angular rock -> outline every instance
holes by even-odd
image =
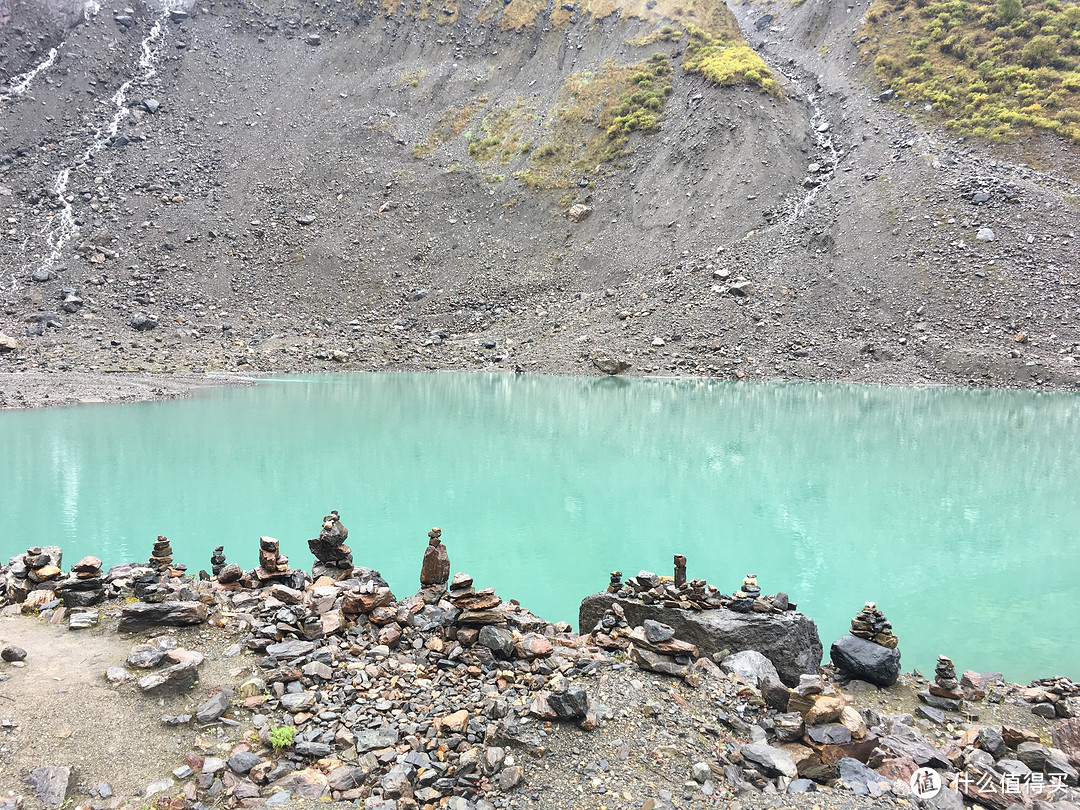
[[[588,711],[588,697],[584,690],[580,687],[573,685],[567,688],[564,693],[553,693],[548,696],[548,704],[559,719],[569,721],[584,719]]]
[[[900,651],[849,634],[842,637],[833,643],[830,650],[830,656],[833,664],[848,677],[866,681],[877,686],[886,687],[896,683],[900,670]]]
[[[133,647],[126,661],[126,666],[137,669],[152,669],[158,667],[165,661],[167,657],[165,652],[154,645],[148,644],[140,644]]]
[[[780,681],[779,674],[770,660],[761,653],[755,650],[745,650],[726,656],[720,664],[720,668],[723,672],[735,674],[752,686],[757,686],[762,679]]]
[[[222,692],[218,692],[205,701],[198,709],[195,715],[196,720],[202,724],[210,724],[220,719],[229,708],[229,698]]]
[[[139,689],[144,693],[150,695],[157,695],[178,694],[186,691],[198,681],[198,665],[190,661],[171,666],[141,678],[137,684]]]
[[[192,626],[206,622],[207,618],[206,606],[200,602],[178,601],[165,601],[159,603],[137,602],[122,606],[118,632],[132,632],[156,626]]]
[[[742,746],[741,751],[744,760],[758,766],[771,775],[781,775],[793,779],[798,777],[798,770],[791,754],[782,749],[774,748],[765,743],[754,743]]]
[[[61,806],[70,796],[75,784],[75,774],[72,768],[65,766],[52,765],[38,767],[30,771],[27,781],[31,789],[41,802],[47,805]]]
[[[482,627],[479,633],[478,642],[492,651],[497,658],[508,659],[514,654],[514,641],[513,634],[505,628],[493,625],[487,625]]]
[[[647,605],[637,600],[622,599],[605,591],[586,597],[579,608],[579,627],[583,633],[590,631],[614,603],[620,605],[630,626],[642,625],[647,618],[674,627],[676,637],[697,647],[705,658],[725,649],[731,651],[756,650],[772,661],[784,683],[789,686],[796,685],[801,674],[817,674],[822,655],[822,648],[816,626],[810,618],[795,611],[780,613],[738,613],[728,610],[687,611],[655,604]]]

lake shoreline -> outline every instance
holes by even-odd
[[[159,401],[188,397],[203,389],[221,387],[238,387],[256,385],[260,379],[311,374],[345,374],[451,372],[489,374],[514,374],[514,369],[493,367],[479,368],[435,367],[412,369],[395,366],[373,366],[369,368],[342,369],[308,368],[283,369],[277,372],[230,372],[60,371],[48,370],[0,371],[0,410],[21,410],[89,404],[124,403]],[[1001,384],[996,381],[973,385],[947,380],[932,380],[907,374],[860,374],[806,377],[785,375],[766,375],[743,378],[735,376],[708,376],[682,373],[666,375],[629,372],[618,376],[623,379],[662,380],[687,380],[776,383],[809,383],[908,388],[950,388],[1008,390],[1061,393],[1075,393],[1075,386],[1066,381],[1059,385],[1016,382]],[[580,376],[581,369],[553,367],[530,373],[542,376]]]

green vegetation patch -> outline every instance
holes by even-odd
[[[417,158],[425,157],[438,146],[462,134],[472,119],[488,102],[488,97],[480,96],[461,108],[453,108],[445,111],[422,143],[415,146],[413,150],[413,156]]]
[[[561,88],[555,105],[545,126],[545,136],[531,155],[532,169],[520,176],[532,187],[566,188],[583,171],[593,172],[600,165],[614,163],[631,152],[629,140],[632,132],[648,133],[657,129],[663,117],[666,101],[673,89],[670,64],[664,54],[654,54],[649,59],[630,65],[619,65],[612,60],[605,61],[599,70],[578,72],[568,77]]]
[[[528,109],[520,96],[513,107],[493,110],[485,116],[482,123],[483,137],[470,139],[469,154],[477,163],[484,163],[495,160],[504,165],[510,162],[515,156],[529,151],[529,143],[525,140],[526,126],[536,118]]]
[[[781,95],[780,86],[761,57],[744,40],[730,41],[707,33],[701,29],[692,26],[689,30],[689,39],[682,62],[683,69],[689,73],[697,73],[715,84],[726,86],[741,84],[753,85],[772,95]]]
[[[646,35],[636,37],[627,41],[627,44],[636,47],[642,47],[654,44],[657,42],[678,42],[682,36],[683,32],[669,25],[664,25],[659,28]]]
[[[993,141],[1010,140],[1027,131],[1046,130],[1080,143],[1080,4],[1055,0],[875,0],[868,12],[861,55],[872,62],[880,80],[903,100],[930,105],[943,117],[944,126],[958,133],[980,136]]]

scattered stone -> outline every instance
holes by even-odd
[[[6,644],[0,651],[0,659],[6,662],[20,662],[25,660],[27,656],[26,650],[14,644]]]
[[[578,203],[571,206],[567,212],[567,216],[570,221],[574,223],[581,223],[593,213],[593,208],[584,204]]]
[[[42,803],[52,806],[60,806],[68,799],[72,792],[75,782],[75,774],[72,768],[65,766],[51,765],[38,767],[30,771],[27,781],[32,791]]]

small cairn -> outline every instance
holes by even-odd
[[[631,629],[625,618],[625,613],[621,605],[617,602],[613,602],[600,618],[592,631],[593,642],[599,647],[606,650],[625,650],[629,645],[629,637]]]
[[[105,585],[101,568],[102,564],[99,558],[92,556],[86,556],[71,568],[71,576],[58,586],[57,591],[67,607],[88,607],[99,603],[105,599]]]
[[[960,712],[963,708],[964,692],[957,679],[953,661],[945,655],[939,655],[935,667],[935,679],[926,690],[918,693],[919,699],[928,705],[941,710]]]
[[[345,542],[348,536],[348,529],[342,524],[337,510],[332,510],[330,514],[324,517],[321,531],[318,537],[308,541],[309,549],[317,560],[312,569],[313,576],[317,579],[322,576],[328,576],[336,580],[348,577],[353,570],[353,559],[351,549]]]
[[[52,585],[64,575],[60,567],[62,556],[59,547],[52,546],[48,547],[32,547],[27,550],[24,560],[26,567],[26,578],[32,583],[31,590],[52,589]]]
[[[670,626],[647,618],[641,626],[633,628],[629,636],[631,657],[640,668],[650,671],[686,678],[691,675],[693,662],[699,657],[698,649],[694,645],[675,639],[675,630]]]
[[[212,576],[217,579],[226,565],[226,559],[223,546],[219,545],[214,551],[210,560],[211,564]]]
[[[450,564],[446,548],[441,543],[441,528],[435,527],[428,532],[429,544],[425,551],[420,576],[420,583],[422,588],[433,587],[437,589],[443,589],[449,580],[450,570]]]
[[[622,581],[623,572],[619,571],[612,571],[610,574],[610,581],[607,590],[610,593],[617,594],[624,587]]]
[[[852,619],[850,633],[854,636],[872,641],[887,648],[894,649],[898,646],[898,638],[892,631],[892,625],[878,608],[874,602],[867,602],[862,610]]]
[[[728,606],[731,610],[742,613],[748,613],[753,611],[755,606],[755,600],[759,598],[761,594],[761,590],[757,583],[757,574],[748,574],[743,581],[741,589],[735,592],[731,602]]]
[[[173,561],[172,551],[170,542],[166,536],[159,535],[154,544],[149,565],[160,573],[164,573],[167,569],[171,568]]]
[[[260,539],[259,566],[254,572],[255,577],[260,581],[279,580],[289,577],[292,573],[287,556],[279,554],[279,540],[263,535]]]
[[[461,611],[456,623],[464,627],[458,634],[458,639],[463,643],[470,643],[475,640],[474,634],[484,627],[494,625],[505,625],[508,620],[507,612],[499,608],[503,600],[490,588],[477,591],[473,586],[473,579],[469,574],[457,573],[449,585],[449,601]]]
[[[831,661],[846,678],[861,680],[883,688],[896,683],[900,670],[900,655],[897,636],[892,632],[892,626],[874,603],[868,601],[852,620],[849,633],[833,643],[830,652]]]

